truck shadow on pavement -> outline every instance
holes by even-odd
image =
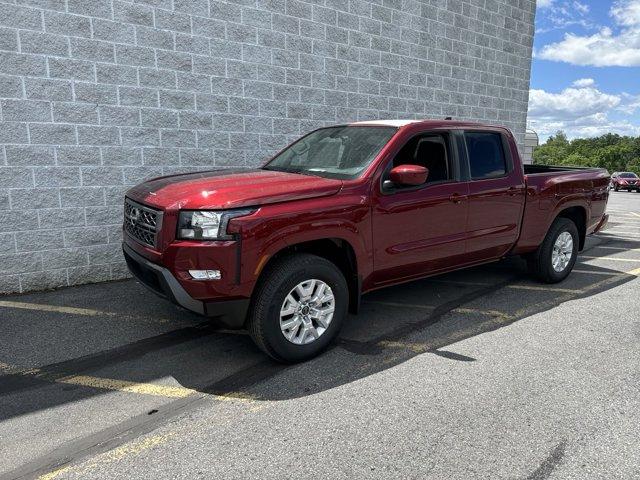
[[[199,393],[273,401],[301,397],[337,387],[396,366],[421,354],[434,354],[451,361],[470,362],[476,359],[445,350],[448,345],[503,327],[571,300],[592,296],[625,283],[637,277],[614,270],[588,265],[588,272],[574,273],[562,284],[547,286],[529,280],[521,260],[511,259],[499,263],[390,288],[364,296],[361,315],[350,317],[338,341],[322,356],[302,364],[289,366],[275,363],[258,351],[247,335],[221,332],[213,323],[155,298],[132,280],[78,287],[57,291],[0,298],[4,302],[54,307],[50,310],[1,307],[0,373],[0,421],[111,392],[119,389],[68,380],[81,376],[137,384],[158,383]],[[81,314],[54,310],[58,307],[88,310]],[[628,241],[615,243],[629,248],[638,247],[640,242]],[[617,252],[608,250],[602,259]],[[594,252],[582,252],[593,257]]]

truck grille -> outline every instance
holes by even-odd
[[[142,205],[133,201],[125,197],[124,212],[124,230],[132,237],[140,243],[155,248],[157,247],[158,233],[160,232],[162,221],[162,212]]]

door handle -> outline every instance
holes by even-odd
[[[461,202],[467,198],[467,196],[466,195],[462,195],[457,193],[454,193],[450,195],[449,200],[454,203],[457,204],[461,203]]]
[[[507,190],[507,194],[511,196],[514,196],[520,194],[521,190],[520,188],[514,187],[509,187]]]

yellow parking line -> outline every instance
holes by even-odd
[[[40,476],[39,475],[38,480],[53,480],[68,471],[73,471],[74,474],[81,476],[98,467],[114,461],[120,460],[129,455],[137,455],[147,450],[164,443],[169,439],[178,433],[172,432],[166,434],[150,436],[141,440],[130,442],[96,456],[88,459],[77,465],[67,465]]]
[[[198,393],[197,391],[188,388],[171,386],[160,385],[149,383],[141,383],[114,379],[94,377],[90,376],[79,375],[61,378],[56,380],[57,383],[80,385],[85,387],[148,395],[172,398],[183,398]]]
[[[438,279],[435,279],[429,278],[428,280],[429,282],[438,283],[452,284],[457,285],[480,286],[488,286],[492,284],[488,282],[459,281],[453,280]]]
[[[583,290],[579,289],[573,289],[553,287],[542,286],[526,285],[509,285],[508,288],[515,289],[527,290],[538,291],[545,291],[567,293],[583,293]]]
[[[164,318],[151,317],[142,315],[133,315],[115,312],[105,311],[76,307],[25,302],[9,301],[0,301],[0,308],[20,309],[47,312],[51,312],[84,316],[104,316],[130,320],[140,322],[158,324],[168,323],[171,320]]]
[[[455,308],[451,312],[466,314],[476,314],[488,316],[493,317],[508,317],[509,315],[503,312],[495,310],[488,310],[469,308]]]
[[[69,465],[62,467],[47,473],[39,476],[37,480],[52,480],[56,478],[65,472],[71,469],[71,468],[72,467]]]
[[[597,259],[609,261],[630,262],[636,262],[640,263],[640,259],[623,258],[615,257],[608,257],[588,256],[580,256],[580,258],[587,259]]]
[[[223,395],[209,394],[204,394],[192,389],[179,386],[169,386],[150,383],[135,382],[123,380],[80,375],[60,378],[55,379],[56,383],[72,384],[87,387],[114,391],[155,396],[170,398],[184,398],[192,395],[199,394],[206,395],[220,401],[237,401],[241,403],[254,403],[258,398],[247,393],[241,392],[232,392]]]
[[[365,301],[362,303],[382,305],[385,306],[400,307],[413,308],[417,309],[432,310],[436,307],[429,305],[415,304],[401,303],[397,302],[375,301]]]
[[[575,269],[571,271],[573,272],[571,273],[587,274],[600,275],[611,276],[615,276],[621,274],[622,272],[617,271],[609,272],[597,271],[589,270]]]
[[[640,218],[640,214],[634,212],[628,211],[630,212],[626,212],[632,215]]]
[[[417,342],[386,341],[381,341],[377,343],[377,345],[384,348],[407,349],[417,354],[423,353],[427,351],[430,347],[427,343]]]
[[[242,403],[253,403],[260,398],[244,392],[230,392],[222,395],[212,394],[205,394],[192,389],[179,386],[170,386],[157,384],[83,375],[71,375],[63,377],[59,377],[43,371],[38,368],[24,368],[0,362],[0,373],[7,374],[29,376],[54,383],[67,384],[106,390],[171,398],[183,398],[197,394],[205,395],[219,401],[236,401]]]
[[[436,307],[430,305],[414,304],[396,302],[376,301],[367,301],[362,303],[385,305],[386,306],[420,309],[433,311]],[[507,315],[503,312],[492,310],[488,310],[468,308],[455,308],[450,311],[452,312],[466,314],[476,314],[490,316],[502,316]]]
[[[493,311],[494,315],[490,318],[475,324],[462,330],[458,330],[447,335],[430,341],[420,342],[381,341],[376,344],[385,348],[406,349],[418,354],[424,353],[439,346],[443,342],[451,344],[477,334],[483,333],[488,328],[498,328],[514,320],[536,313],[545,306],[552,308],[562,303],[576,298],[576,293],[580,294],[589,292],[618,281],[622,277],[629,275],[640,277],[640,268],[625,272],[619,272],[591,285],[580,291],[574,290],[558,298],[537,303],[520,309],[512,314],[508,314],[498,311]],[[454,310],[461,313],[480,312],[487,314],[492,311],[459,308]]]
[[[105,312],[97,310],[82,308],[53,305],[10,301],[0,301],[0,307],[44,311],[73,314],[86,316],[107,315],[112,316],[118,314],[111,312]]]

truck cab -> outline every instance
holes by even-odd
[[[292,362],[307,359],[321,352],[336,336],[348,312],[357,312],[361,294],[375,289],[517,255],[525,255],[532,271],[542,282],[560,282],[569,274],[587,235],[605,227],[609,174],[599,169],[523,166],[513,135],[505,128],[468,122],[398,120],[360,122],[323,128],[305,135],[257,169],[222,169],[151,179],[126,192],[123,251],[131,272],[155,293],[200,314],[214,317],[228,328],[247,328],[260,348],[277,360]]]

